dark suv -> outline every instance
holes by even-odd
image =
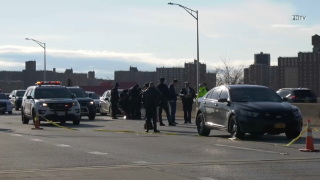
[[[13,90],[9,96],[10,100],[13,105],[15,109],[15,110],[19,110],[21,107],[22,102],[22,98],[24,95],[26,90]]]
[[[317,96],[313,93],[311,89],[305,88],[283,88],[281,89],[280,89],[276,92],[283,98],[287,98],[289,103],[317,103]]]
[[[94,100],[92,98],[88,97],[88,95],[82,88],[78,87],[67,87],[71,93],[75,95],[78,102],[79,102],[81,109],[81,116],[89,116],[87,117],[91,120],[94,120],[96,115],[96,108]]]

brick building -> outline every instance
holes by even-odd
[[[176,90],[178,90],[182,89],[185,85],[184,86],[185,78],[185,68],[181,67],[159,67],[161,68],[156,68],[156,84],[158,84],[160,78],[163,77],[166,79],[164,83],[168,85],[172,83],[172,80],[177,79],[179,82],[177,87]]]
[[[268,86],[269,82],[268,81],[268,66],[264,64],[254,64],[249,66],[249,84],[253,84],[258,85]]]
[[[124,82],[136,82],[140,85],[138,86],[142,86],[147,82],[157,82],[156,77],[156,73],[155,71],[151,72],[147,71],[138,71],[137,67],[131,67],[130,66],[129,71],[115,71],[114,74],[114,82],[119,82],[117,83]]]
[[[194,88],[200,84],[197,84],[197,60],[193,60],[195,61],[192,63],[185,63],[185,81],[186,81],[190,82],[190,86]],[[206,64],[200,63],[199,64],[199,83],[206,82],[206,72],[207,74],[206,68]]]
[[[278,82],[278,66],[269,66],[269,83],[268,83],[270,88],[276,91],[277,90],[279,89]]]

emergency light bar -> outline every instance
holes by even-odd
[[[40,85],[61,85],[61,82],[59,81],[39,81],[35,84]]]

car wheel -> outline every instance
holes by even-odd
[[[64,125],[66,122],[66,120],[60,120],[60,125]]]
[[[241,130],[238,122],[235,116],[232,116],[230,119],[229,130],[232,137],[233,138],[243,139],[245,137],[245,133],[241,132]]]
[[[94,120],[96,115],[95,111],[94,113],[90,113],[89,116],[88,115],[89,120]]]
[[[293,139],[299,136],[301,132],[299,131],[286,131],[285,133],[287,138],[289,139]]]
[[[25,111],[21,110],[22,120],[23,125],[24,124],[28,124],[29,122],[29,120],[26,116],[25,118],[24,112]]]
[[[205,123],[202,113],[201,113],[199,114],[198,114],[196,123],[197,125],[197,130],[199,135],[202,136],[209,136],[211,130],[206,127],[205,124]]]
[[[12,114],[12,111],[8,111],[8,114]]]
[[[80,119],[76,119],[78,120],[73,120],[73,125],[79,125],[80,123]]]

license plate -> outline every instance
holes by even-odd
[[[57,112],[58,116],[64,116],[65,114],[65,112]]]
[[[285,128],[285,124],[275,124],[275,128]]]

